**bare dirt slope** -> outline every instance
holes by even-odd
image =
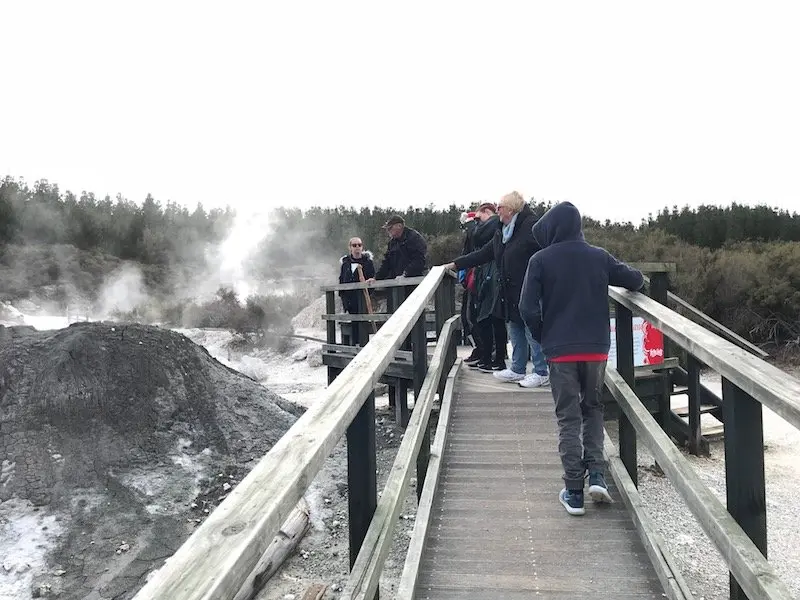
[[[302,410],[250,379],[214,360],[207,351],[179,333],[148,326],[92,323],[80,323],[63,330],[38,332],[26,327],[0,327],[0,539],[0,561],[0,597],[114,598],[127,599],[142,585],[146,574],[164,561],[294,422]],[[46,556],[40,569],[18,558],[32,532],[45,537],[47,531],[56,536],[57,549]],[[30,521],[27,531],[19,527],[27,517]]]

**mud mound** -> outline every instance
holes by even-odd
[[[325,331],[325,321],[322,320],[322,315],[327,313],[325,293],[312,302],[297,314],[292,320],[292,324],[295,330],[312,330]],[[385,294],[380,294],[376,293],[373,298],[373,312],[386,312],[386,299]],[[341,300],[337,293],[336,298],[336,312],[340,313],[344,312],[341,304]]]
[[[294,422],[301,410],[239,373],[218,363],[207,351],[179,333],[142,325],[80,323],[58,331],[37,332],[23,327],[0,327],[0,501],[26,501],[60,515],[66,532],[57,551],[49,559],[52,568],[65,573],[55,581],[35,582],[64,598],[129,598],[144,582],[143,576],[176,548]]]
[[[296,315],[292,320],[292,324],[295,329],[324,329],[324,322],[321,317],[324,314],[326,314],[326,300],[325,293],[313,301]],[[340,301],[337,295],[337,311],[341,311]]]

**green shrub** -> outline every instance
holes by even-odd
[[[464,238],[463,234],[457,233],[453,233],[444,235],[431,237],[428,241],[428,260],[429,266],[434,266],[447,263],[461,255],[464,243]]]

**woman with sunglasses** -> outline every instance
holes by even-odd
[[[375,276],[375,270],[372,252],[364,250],[362,240],[356,236],[349,240],[348,247],[349,253],[341,257],[340,262],[341,269],[339,279],[340,284],[359,282],[358,265],[362,268],[364,281]],[[345,312],[352,314],[360,312],[359,307],[364,305],[359,300],[359,294],[363,295],[362,290],[348,290],[339,292]]]

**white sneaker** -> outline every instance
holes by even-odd
[[[531,373],[518,382],[521,387],[528,388],[533,388],[545,386],[549,384],[549,376],[543,376],[535,373]]]
[[[519,382],[525,378],[525,374],[520,374],[515,372],[510,369],[506,368],[504,370],[492,373],[494,377],[504,382]]]

